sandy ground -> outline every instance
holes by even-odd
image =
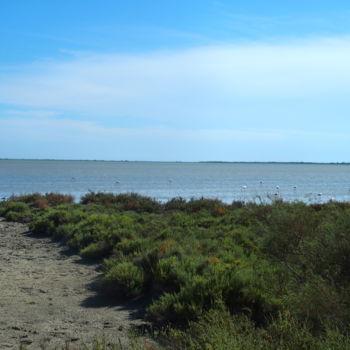
[[[86,264],[79,256],[66,253],[65,248],[47,238],[39,237],[34,237],[28,232],[28,227],[23,224],[6,222],[0,218],[0,350],[19,349],[19,344],[25,344],[28,349],[51,349],[68,341],[77,344],[85,343],[89,344],[95,336],[105,335],[110,341],[125,344],[127,340],[127,330],[132,324],[136,326],[142,323],[141,319],[142,311],[131,303],[119,305],[106,297],[96,294],[94,285],[101,275],[96,264]]]

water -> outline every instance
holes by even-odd
[[[218,198],[228,203],[234,200],[255,201],[268,201],[274,198],[281,198],[288,201],[301,200],[309,203],[314,202],[323,202],[333,199],[340,201],[350,201],[350,165],[334,164],[303,164],[229,163],[192,163],[160,162],[118,162],[96,161],[57,161],[35,160],[0,160],[0,198],[6,198],[13,194],[23,194],[37,192],[55,192],[73,194],[77,200],[88,191],[121,193],[134,192],[153,197],[161,201],[180,196],[188,199],[194,197]]]

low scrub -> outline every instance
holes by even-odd
[[[342,349],[349,347],[350,301],[350,203],[330,203],[314,205],[276,201],[270,204],[245,203],[237,202],[228,205],[214,199],[194,199],[187,201],[178,197],[163,204],[137,194],[111,194],[90,192],[77,204],[50,204],[50,208],[34,206],[33,198],[23,203],[15,201],[1,203],[0,214],[8,218],[16,213],[22,217],[33,217],[30,226],[33,233],[49,235],[75,249],[86,259],[104,259],[104,288],[117,297],[132,298],[147,296],[151,301],[147,311],[148,318],[158,325],[175,327],[170,336],[173,348],[178,349]]]
[[[0,207],[0,216],[4,216],[7,220],[21,222],[27,222],[31,217],[31,213],[30,208],[26,203],[20,202],[9,201],[7,202],[3,202],[1,206]]]
[[[45,209],[59,205],[66,204],[72,204],[74,201],[74,197],[71,195],[56,193],[51,192],[46,194],[36,193],[25,195],[11,196],[8,201],[18,202],[22,202],[28,204],[31,208]]]
[[[122,210],[130,210],[138,212],[155,212],[160,210],[161,204],[154,199],[148,197],[142,196],[136,193],[119,194],[115,195],[110,193],[101,193],[89,192],[81,198],[81,204],[95,204],[102,205],[108,207],[113,206],[118,208]]]
[[[110,267],[105,275],[104,280],[105,286],[108,290],[117,296],[130,297],[135,297],[141,295],[143,290],[144,282],[144,275],[142,269],[141,269],[130,262],[122,262],[120,263],[114,264]]]

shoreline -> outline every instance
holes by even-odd
[[[123,163],[155,163],[196,164],[252,164],[257,165],[261,164],[286,165],[290,164],[291,165],[350,165],[350,162],[324,162],[302,161],[224,161],[220,160],[186,161],[179,160],[175,161],[161,160],[129,160],[87,159],[61,159],[39,158],[0,158],[0,161],[34,161],[67,162],[100,162]]]

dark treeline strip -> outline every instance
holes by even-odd
[[[175,198],[165,203],[136,194],[108,194],[91,192],[84,196],[78,205],[71,196],[56,194],[16,196],[0,204],[0,215],[10,220],[29,221],[32,233],[49,235],[76,250],[86,259],[103,259],[104,279],[103,290],[120,298],[138,298],[151,296],[152,301],[148,307],[147,316],[155,324],[168,326],[163,342],[171,342],[170,349],[350,349],[349,327],[350,321],[350,203],[337,202],[311,205],[278,201],[268,204],[234,202],[229,205],[217,200],[201,198],[187,201],[181,198]]]

